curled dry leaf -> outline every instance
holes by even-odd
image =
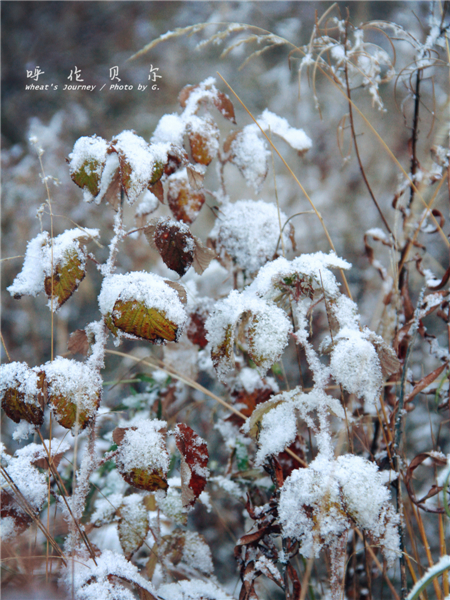
[[[181,423],[176,426],[175,433],[176,445],[181,454],[181,465],[182,501],[184,507],[193,506],[196,500],[204,489],[209,475],[209,471],[207,465],[209,456],[206,442],[199,436],[188,426]]]

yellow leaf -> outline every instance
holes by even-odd
[[[163,311],[147,307],[144,302],[116,300],[112,316],[112,321],[115,327],[126,333],[154,342],[167,341],[176,341],[178,326],[170,321],[165,315]]]

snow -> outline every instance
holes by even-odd
[[[101,525],[110,523],[114,518],[116,513],[122,502],[124,496],[120,493],[113,493],[105,497],[100,497],[95,500],[94,506],[94,510],[89,521],[97,527],[100,527]],[[105,493],[102,489],[102,494],[105,495]]]
[[[136,217],[146,216],[156,211],[160,204],[159,200],[153,193],[148,190],[146,190],[143,195],[142,199],[137,208],[135,213]]]
[[[297,425],[294,404],[287,402],[282,402],[263,415],[261,423],[261,431],[258,440],[258,449],[255,460],[255,466],[262,466],[268,455],[276,455],[281,452],[294,441],[297,433]]]
[[[134,132],[130,130],[126,130],[113,138],[112,145],[117,151],[120,157],[124,160],[132,171],[124,177],[127,180],[125,184],[127,200],[130,205],[134,203],[139,196],[145,189],[151,181],[155,165],[159,163],[163,164],[167,161],[168,144],[154,144],[150,145],[142,138]]]
[[[186,531],[184,536],[185,542],[183,549],[183,556],[182,560],[188,565],[197,569],[206,575],[211,575],[214,569],[211,552],[208,546],[202,537],[196,532]]]
[[[267,109],[266,109],[257,120],[263,130],[268,131],[277,135],[286,141],[291,147],[299,152],[304,152],[312,147],[312,141],[302,129],[297,129],[290,126],[285,118],[280,117]]]
[[[0,397],[2,398],[9,389],[14,389],[23,395],[23,403],[40,407],[37,397],[39,393],[38,382],[38,374],[39,370],[35,369],[30,369],[26,363],[22,362],[13,362],[0,365]]]
[[[101,555],[96,557],[96,565],[92,559],[86,560],[70,560],[62,575],[62,581],[65,585],[68,594],[71,595],[74,589],[76,600],[97,600],[101,598],[105,600],[112,600],[118,598],[122,600],[135,600],[134,594],[128,589],[116,582],[110,580],[110,576],[115,576],[136,584],[156,597],[156,592],[151,584],[139,574],[138,568],[123,556],[110,551],[104,551]]]
[[[240,200],[232,204],[222,206],[220,214],[209,237],[216,241],[216,250],[223,259],[229,254],[235,264],[249,274],[253,274],[274,256],[280,236],[280,229],[278,211],[275,205],[261,200],[256,201],[250,200]],[[291,248],[291,243],[285,231],[283,235],[286,248]],[[282,225],[288,219],[282,211],[280,215]]]
[[[233,163],[239,168],[245,180],[248,187],[253,187],[256,193],[260,190],[264,182],[268,172],[270,152],[266,142],[260,136],[259,128],[255,125],[247,125],[236,136],[232,142],[230,148]]]
[[[433,579],[439,575],[444,571],[450,568],[450,555],[443,555],[439,560],[439,561],[429,568],[422,577],[413,587],[406,598],[406,600],[413,600],[419,595],[420,591],[424,588],[427,583],[431,583],[432,579]]]
[[[183,143],[183,139],[185,131],[185,123],[182,117],[175,113],[163,115],[158,123],[151,140],[152,143],[168,143],[181,146]]]
[[[232,600],[232,597],[227,594],[216,584],[211,581],[206,581],[195,579],[189,580],[184,580],[174,583],[161,585],[158,589],[158,595],[164,600],[204,600],[206,597],[209,600]]]
[[[46,248],[49,242],[49,236],[48,232],[44,231],[28,242],[23,265],[22,270],[11,285],[7,289],[12,296],[30,295],[35,296],[44,291],[44,282],[45,278],[44,269],[46,266]]]
[[[162,312],[169,321],[175,324],[181,331],[187,322],[187,315],[176,291],[165,283],[164,279],[155,274],[141,271],[124,274],[115,274],[104,278],[98,300],[101,313],[105,316],[109,315],[113,312],[115,303],[119,300],[125,302],[130,301],[143,302],[148,309],[152,308]]]
[[[249,316],[249,350],[251,358],[255,363],[260,375],[264,375],[268,368],[278,361],[287,343],[292,326],[284,311],[272,303],[267,302],[248,293],[233,290],[228,297],[217,302],[214,310],[206,321],[207,338],[210,342],[214,365],[219,379],[223,381],[228,372],[234,368],[234,357],[233,348],[236,324],[245,316]],[[216,361],[213,355],[218,355]]]
[[[169,467],[169,456],[166,448],[165,435],[167,424],[165,421],[157,420],[144,420],[133,429],[130,428],[126,430],[124,438],[120,444],[120,452],[116,459],[117,463],[120,464],[121,471],[129,472],[135,469],[154,470],[160,470],[165,474]]]
[[[48,232],[44,231],[28,242],[22,270],[16,277],[12,285],[6,288],[12,296],[30,295],[35,296],[44,291],[45,278],[51,276],[53,270],[57,267],[63,267],[75,253],[80,263],[80,268],[84,271],[86,256],[81,244],[92,238],[96,239],[99,235],[99,229],[83,229],[75,228],[64,232],[53,239],[53,244]],[[58,302],[54,300],[53,310],[59,309]],[[49,308],[51,304],[50,298],[48,304]]]
[[[342,385],[344,389],[361,397],[370,405],[374,404],[381,390],[383,379],[380,361],[374,347],[365,337],[365,333],[355,329],[344,327],[334,338],[336,343],[331,354],[330,365],[331,372],[335,380]]]
[[[77,405],[79,411],[85,411],[87,419],[92,418],[95,414],[99,404],[102,385],[102,380],[97,371],[89,367],[87,364],[58,356],[53,361],[49,362],[42,366],[48,385],[48,395],[57,397],[61,396]]]
[[[323,546],[327,546],[353,526],[354,521],[380,544],[388,564],[392,564],[399,552],[398,518],[390,502],[390,491],[384,486],[377,465],[355,455],[341,455],[334,461],[320,453],[308,468],[295,470],[286,480],[280,492],[279,515],[284,535],[299,540],[301,553],[308,558],[318,555]]]

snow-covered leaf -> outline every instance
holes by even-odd
[[[0,389],[1,405],[7,416],[17,423],[22,419],[34,425],[40,425],[43,423],[44,413],[43,373],[38,370],[29,368],[26,363],[16,362],[0,365]]]
[[[107,151],[108,145],[106,141],[100,137],[95,135],[90,137],[80,137],[75,144],[72,152],[69,156],[69,167],[71,178],[84,192],[84,200],[88,202],[92,201],[100,193],[100,183],[107,157]]]
[[[225,263],[229,257],[240,268],[249,274],[253,274],[268,261],[274,258],[280,238],[280,224],[278,212],[276,206],[263,201],[240,200],[232,204],[222,205],[220,217],[216,222],[209,239],[213,241],[218,257]],[[285,230],[283,237],[286,248],[291,249],[291,242]],[[287,218],[285,214],[280,212],[281,223],[285,222]]]
[[[189,224],[193,222],[197,217],[205,201],[205,195],[201,192],[192,188],[189,182],[186,169],[182,169],[171,175],[168,179],[168,204],[173,214],[177,219]]]
[[[47,401],[58,423],[63,427],[75,431],[85,429],[93,418],[100,404],[102,380],[98,372],[90,368],[87,364],[57,356],[53,361],[44,364],[41,368],[45,375],[45,383],[47,387]]]
[[[169,458],[165,442],[166,422],[157,420],[144,420],[139,425],[125,428],[115,428],[113,435],[113,440],[118,446],[118,453],[115,458],[119,471],[126,482],[134,487],[148,491],[167,490],[168,486],[166,476],[169,465]]]
[[[149,530],[148,511],[144,504],[144,499],[142,495],[138,494],[132,494],[125,497],[118,511],[119,518],[118,529],[118,534],[121,546],[125,555],[128,559],[142,546]]]
[[[51,299],[53,290],[53,311],[58,310],[61,306],[74,292],[85,275],[86,263],[86,253],[84,246],[90,239],[98,237],[99,233],[98,229],[89,229],[83,230],[77,229],[67,230],[55,238],[52,243],[48,232],[44,231],[28,243],[22,270],[17,276],[8,290],[12,296],[17,299],[24,295],[36,296],[44,290],[49,298],[48,306],[52,305]]]
[[[170,286],[160,277],[151,273],[139,272],[133,272],[125,275],[113,275],[104,279],[99,297],[100,309],[105,318],[105,322],[114,334],[128,337],[145,339],[155,343],[163,343],[167,341],[178,341],[187,319],[186,313],[176,290]]]
[[[193,115],[189,120],[188,125],[188,136],[192,157],[195,162],[208,166],[217,154],[219,147],[219,138],[220,134],[217,126],[212,119],[207,117],[202,119]]]

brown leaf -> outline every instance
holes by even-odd
[[[81,248],[66,250],[61,261],[54,268],[53,276],[46,276],[44,283],[45,291],[49,299],[53,296],[53,298],[56,303],[55,309],[61,307],[74,293],[85,276],[85,254]]]
[[[203,187],[203,183],[205,175],[194,167],[187,165],[186,170],[189,184],[193,190],[201,190]]]
[[[196,500],[204,489],[209,473],[207,466],[209,456],[206,442],[199,436],[187,425],[180,423],[175,427],[175,438],[177,447],[182,456],[181,464],[182,496],[183,506],[193,506]]]
[[[205,201],[205,197],[203,193],[198,191],[194,191],[187,180],[187,176],[181,177],[177,174],[176,178],[170,177],[168,180],[168,203],[172,212],[177,219],[189,224],[195,220],[199,213]]]
[[[164,203],[164,188],[162,183],[159,179],[155,184],[151,185],[148,186],[149,191],[153,193],[163,205]]]
[[[49,462],[47,457],[42,457],[44,458],[36,459],[37,460],[30,462],[35,466],[44,469],[48,469],[49,467]],[[64,453],[63,452],[52,456],[52,463],[55,468],[57,468],[61,460],[64,455]]]
[[[112,437],[113,441],[116,445],[120,445],[124,438],[127,430],[130,429],[136,429],[136,427],[126,428],[116,427],[113,432]]]
[[[78,353],[84,356],[88,354],[90,347],[88,340],[87,335],[84,329],[78,329],[70,335],[67,346],[68,347],[68,351],[74,354]]]
[[[240,129],[238,130],[232,131],[227,137],[224,143],[223,147],[224,153],[228,154],[230,152],[232,143],[240,132],[243,131]]]
[[[191,127],[188,131],[188,136],[192,158],[195,162],[206,166],[210,164],[217,154],[218,146],[218,142],[220,135],[217,126],[212,119],[206,117],[196,124],[195,130]]]
[[[24,511],[20,507],[13,496],[4,489],[0,489],[0,515],[1,519],[9,517],[13,519],[15,532],[18,535],[27,529],[34,520]]]
[[[121,179],[120,170],[121,169],[117,168],[114,175],[111,180],[105,193],[104,197],[104,201],[106,202],[117,212],[119,208],[121,201]]]
[[[186,332],[188,338],[193,344],[197,344],[201,349],[205,348],[208,343],[207,336],[206,338],[207,332],[205,326],[206,319],[208,315],[208,311],[204,308],[198,307],[195,311],[191,313]]]
[[[182,108],[186,108],[186,103],[189,97],[192,92],[200,86],[197,84],[195,85],[188,85],[183,88],[180,92],[178,98],[179,103]]]
[[[205,247],[199,238],[193,236],[195,241],[195,249],[194,253],[193,266],[196,273],[200,275],[204,272],[211,262],[216,256],[215,251],[209,248]]]
[[[162,259],[168,268],[176,272],[180,277],[184,275],[193,263],[195,244],[194,237],[184,223],[180,223],[172,219],[160,218],[156,224],[153,234],[153,241]],[[147,240],[149,236],[146,230]]]
[[[22,419],[33,425],[41,426],[44,419],[44,408],[45,402],[44,397],[44,393],[38,391],[37,395],[35,399],[30,398],[26,398],[24,393],[20,392],[18,388],[22,382],[18,380],[16,375],[15,379],[16,385],[9,387],[4,392],[1,401],[1,406],[10,419],[17,423]],[[38,388],[43,385],[44,373],[38,372]],[[32,376],[32,370],[27,367],[27,368]]]
[[[445,362],[437,368],[426,376],[421,379],[414,387],[412,391],[405,400],[405,404],[409,402],[418,394],[425,388],[438,378],[439,376],[448,366]]]
[[[164,282],[170,287],[174,289],[177,293],[180,300],[183,304],[187,304],[187,298],[186,289],[180,284],[176,282],[168,280],[165,279]]]
[[[219,91],[215,96],[213,101],[215,106],[224,117],[236,124],[235,117],[235,113],[233,104],[227,94]]]
[[[76,398],[71,398],[61,394],[54,394],[48,396],[48,403],[52,408],[56,419],[61,426],[67,429],[73,429],[78,417],[78,427],[80,431],[86,428],[93,418],[92,411],[90,408],[84,408],[81,404],[77,406]],[[97,407],[100,403],[100,395],[97,398]]]
[[[164,175],[169,176],[178,170],[184,165],[188,164],[188,156],[184,148],[180,148],[179,146],[172,145],[168,153],[167,157],[167,161],[164,168]]]

